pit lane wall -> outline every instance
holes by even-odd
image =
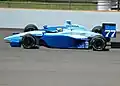
[[[101,25],[103,21],[104,22],[112,22],[117,24],[117,31],[120,31],[120,12],[105,12],[89,11],[74,11],[52,10],[46,10],[24,9],[20,9],[4,8],[0,8],[0,28],[21,28],[21,29],[25,27],[28,24],[32,23],[36,25],[40,28],[44,25],[63,25],[65,21],[66,20],[70,20],[74,23],[83,25],[90,29],[92,29],[93,26],[97,25]]]

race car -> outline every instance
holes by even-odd
[[[21,47],[21,46],[25,49],[31,49],[38,48],[38,50],[40,46],[44,46],[50,48],[70,49],[92,49],[96,51],[101,51],[105,50],[108,42],[110,42],[110,39],[116,37],[116,24],[112,23],[102,23],[102,26],[95,26],[92,30],[88,29],[85,27],[81,25],[77,24],[71,24],[73,23],[69,20],[66,20],[64,25],[59,26],[61,25],[52,26],[44,25],[43,28],[39,29],[33,24],[29,24],[25,27],[23,32],[19,33],[13,33],[13,34],[9,36],[4,38],[5,42],[10,43],[10,46],[13,47]]]

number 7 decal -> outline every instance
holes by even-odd
[[[106,32],[105,37],[109,37],[110,31],[111,30],[105,30],[105,34]]]
[[[112,37],[114,37],[116,33],[116,31],[115,30],[111,30],[111,32],[113,32],[111,36]]]
[[[115,37],[116,34],[116,30],[105,30],[105,34],[106,32],[105,37]]]

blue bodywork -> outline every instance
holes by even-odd
[[[85,27],[80,25],[72,24],[69,22],[66,23],[68,24],[61,26],[55,26],[51,27],[50,25],[50,27],[45,25],[44,27],[43,25],[43,29],[39,29],[38,31],[32,31],[20,33],[16,33],[15,35],[15,33],[12,35],[4,38],[5,41],[11,44],[9,45],[12,47],[21,47],[21,40],[23,36],[27,34],[31,34],[39,38],[39,40],[45,41],[44,42],[46,45],[47,48],[48,46],[54,48],[88,48],[89,46],[89,41],[90,39],[88,38],[91,38],[97,35],[101,35],[101,34],[93,32],[90,30],[89,30]]]

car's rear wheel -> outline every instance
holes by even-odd
[[[98,33],[102,34],[102,27],[100,26],[95,26],[92,30],[92,32]]]
[[[96,26],[92,29],[92,33],[93,32],[97,33],[102,34],[103,28],[102,30],[102,26]],[[110,42],[110,38],[105,38],[107,42]]]
[[[23,36],[22,39],[21,43],[24,49],[28,49],[39,48],[37,45],[38,43],[38,39],[34,36],[30,34],[27,34]]]
[[[106,44],[106,39],[103,38],[105,37],[100,36],[96,36],[92,38],[90,42],[90,44],[93,50],[96,51],[100,51],[105,50]]]
[[[33,24],[29,24],[24,28],[24,32],[32,31],[37,30],[38,30],[37,26]]]

